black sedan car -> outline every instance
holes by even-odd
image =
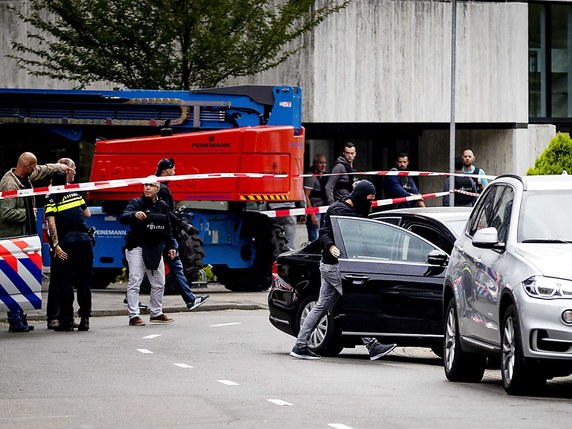
[[[392,224],[401,222],[397,213],[405,210],[395,210],[374,214],[383,217],[385,221],[359,218],[331,217],[336,242],[342,253],[339,261],[344,293],[333,312],[323,318],[311,337],[309,347],[318,354],[335,356],[344,348],[362,344],[360,336],[376,337],[383,342],[394,342],[401,346],[419,346],[430,347],[437,355],[442,356],[443,321],[441,303],[443,278],[449,255],[442,247],[406,229]],[[319,264],[321,247],[319,242],[313,242],[304,248],[284,253],[278,257],[274,268],[272,285],[269,295],[269,320],[276,328],[295,337],[307,315],[316,303],[319,294],[320,282]],[[470,209],[463,214],[447,218],[443,227],[453,238],[456,234],[444,225],[460,216],[468,217]],[[430,218],[432,227],[437,224],[436,216]],[[454,209],[444,208],[437,211],[446,211]],[[385,219],[392,211],[396,214]]]
[[[377,212],[370,214],[368,218],[376,219],[396,225],[411,231],[436,245],[450,255],[455,241],[462,232],[473,207],[428,207],[426,208],[417,208],[399,209]]]

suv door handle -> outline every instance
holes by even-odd
[[[41,248],[39,247],[33,246],[29,246],[31,247],[27,247],[21,250],[26,253],[36,252],[40,251]]]
[[[369,276],[361,275],[349,274],[344,277],[346,280],[350,280],[353,284],[363,284],[369,280],[370,278]]]

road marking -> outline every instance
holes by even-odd
[[[211,327],[217,327],[228,326],[235,325],[239,325],[243,322],[234,322],[230,323],[226,323],[220,324],[208,325]]]
[[[149,335],[142,338],[144,339],[151,339],[161,336],[160,334],[152,334],[154,335]]]
[[[192,368],[194,367],[183,363],[174,363],[174,365],[179,367],[182,368]]]
[[[229,380],[216,380],[219,382],[223,384],[231,386],[237,385],[239,384]]]
[[[136,349],[140,352],[144,354],[152,354],[153,352],[147,349]]]
[[[337,423],[332,423],[327,425],[335,429],[354,429],[351,427],[343,424]]]
[[[287,402],[279,399],[267,399],[267,401],[275,404],[281,406],[292,406],[293,404]]]

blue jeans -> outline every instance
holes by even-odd
[[[176,244],[177,254],[175,258],[171,259],[168,255],[164,254],[164,259],[166,262],[169,269],[175,277],[177,286],[178,285],[180,294],[187,306],[192,305],[196,298],[191,289],[183,270],[183,265],[178,253],[178,244]]]
[[[342,295],[342,286],[341,277],[338,264],[325,264],[320,261],[321,285],[318,300],[316,304],[307,316],[303,325],[300,329],[295,345],[302,349],[307,348],[310,337],[312,333],[317,326],[324,315],[333,310],[338,300]]]
[[[338,300],[343,295],[341,275],[338,264],[325,264],[320,261],[321,285],[318,300],[316,304],[307,316],[303,325],[300,329],[296,342],[297,347],[303,349],[307,348],[310,337],[324,315],[333,310]],[[362,341],[370,352],[378,343],[375,338],[365,337],[361,337]]]
[[[306,220],[306,224],[308,236],[308,240],[311,242],[316,240],[318,238],[321,221],[323,214],[318,213],[316,216],[318,220],[318,225],[314,225],[312,221],[311,215],[307,215]]]

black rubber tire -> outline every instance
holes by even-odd
[[[182,262],[184,274],[190,284],[191,283],[198,280],[199,272],[203,267],[203,259],[205,256],[205,252],[203,248],[203,242],[196,230],[187,219],[182,219],[180,226],[177,230],[175,235],[179,245],[179,256]]]
[[[445,374],[448,380],[454,382],[481,382],[486,366],[486,357],[476,354],[463,351],[461,347],[457,313],[454,298],[449,301],[445,315],[444,350],[443,362],[444,366]]]
[[[199,272],[203,267],[203,260],[205,253],[202,246],[203,242],[196,230],[187,219],[182,219],[175,232],[175,237],[179,245],[179,256],[183,265],[183,271],[189,284],[198,280]],[[165,295],[176,295],[180,293],[179,287],[176,277],[173,273],[167,273],[165,280]],[[146,275],[139,290],[143,293],[150,293],[150,284]]]
[[[504,388],[507,393],[511,395],[522,395],[532,393],[537,393],[546,385],[546,378],[543,373],[533,360],[526,358],[523,353],[523,349],[518,312],[514,305],[510,305],[507,309],[502,318],[501,334],[501,374]]]
[[[262,215],[258,215],[246,219],[245,229],[253,238],[256,254],[252,268],[242,269],[230,269],[226,267],[215,267],[214,271],[218,281],[228,289],[235,292],[244,291],[262,291],[266,290],[270,287],[272,278],[272,265],[278,255],[289,250],[286,244],[287,240],[281,226],[277,224],[274,220]]]
[[[343,346],[341,336],[341,330],[336,327],[335,320],[331,314],[326,314],[320,321],[318,325],[312,333],[308,344],[308,348],[318,354],[324,356],[337,356],[343,350]],[[314,296],[309,296],[301,300],[296,317],[296,333],[297,335],[307,315],[317,302],[318,297]]]

